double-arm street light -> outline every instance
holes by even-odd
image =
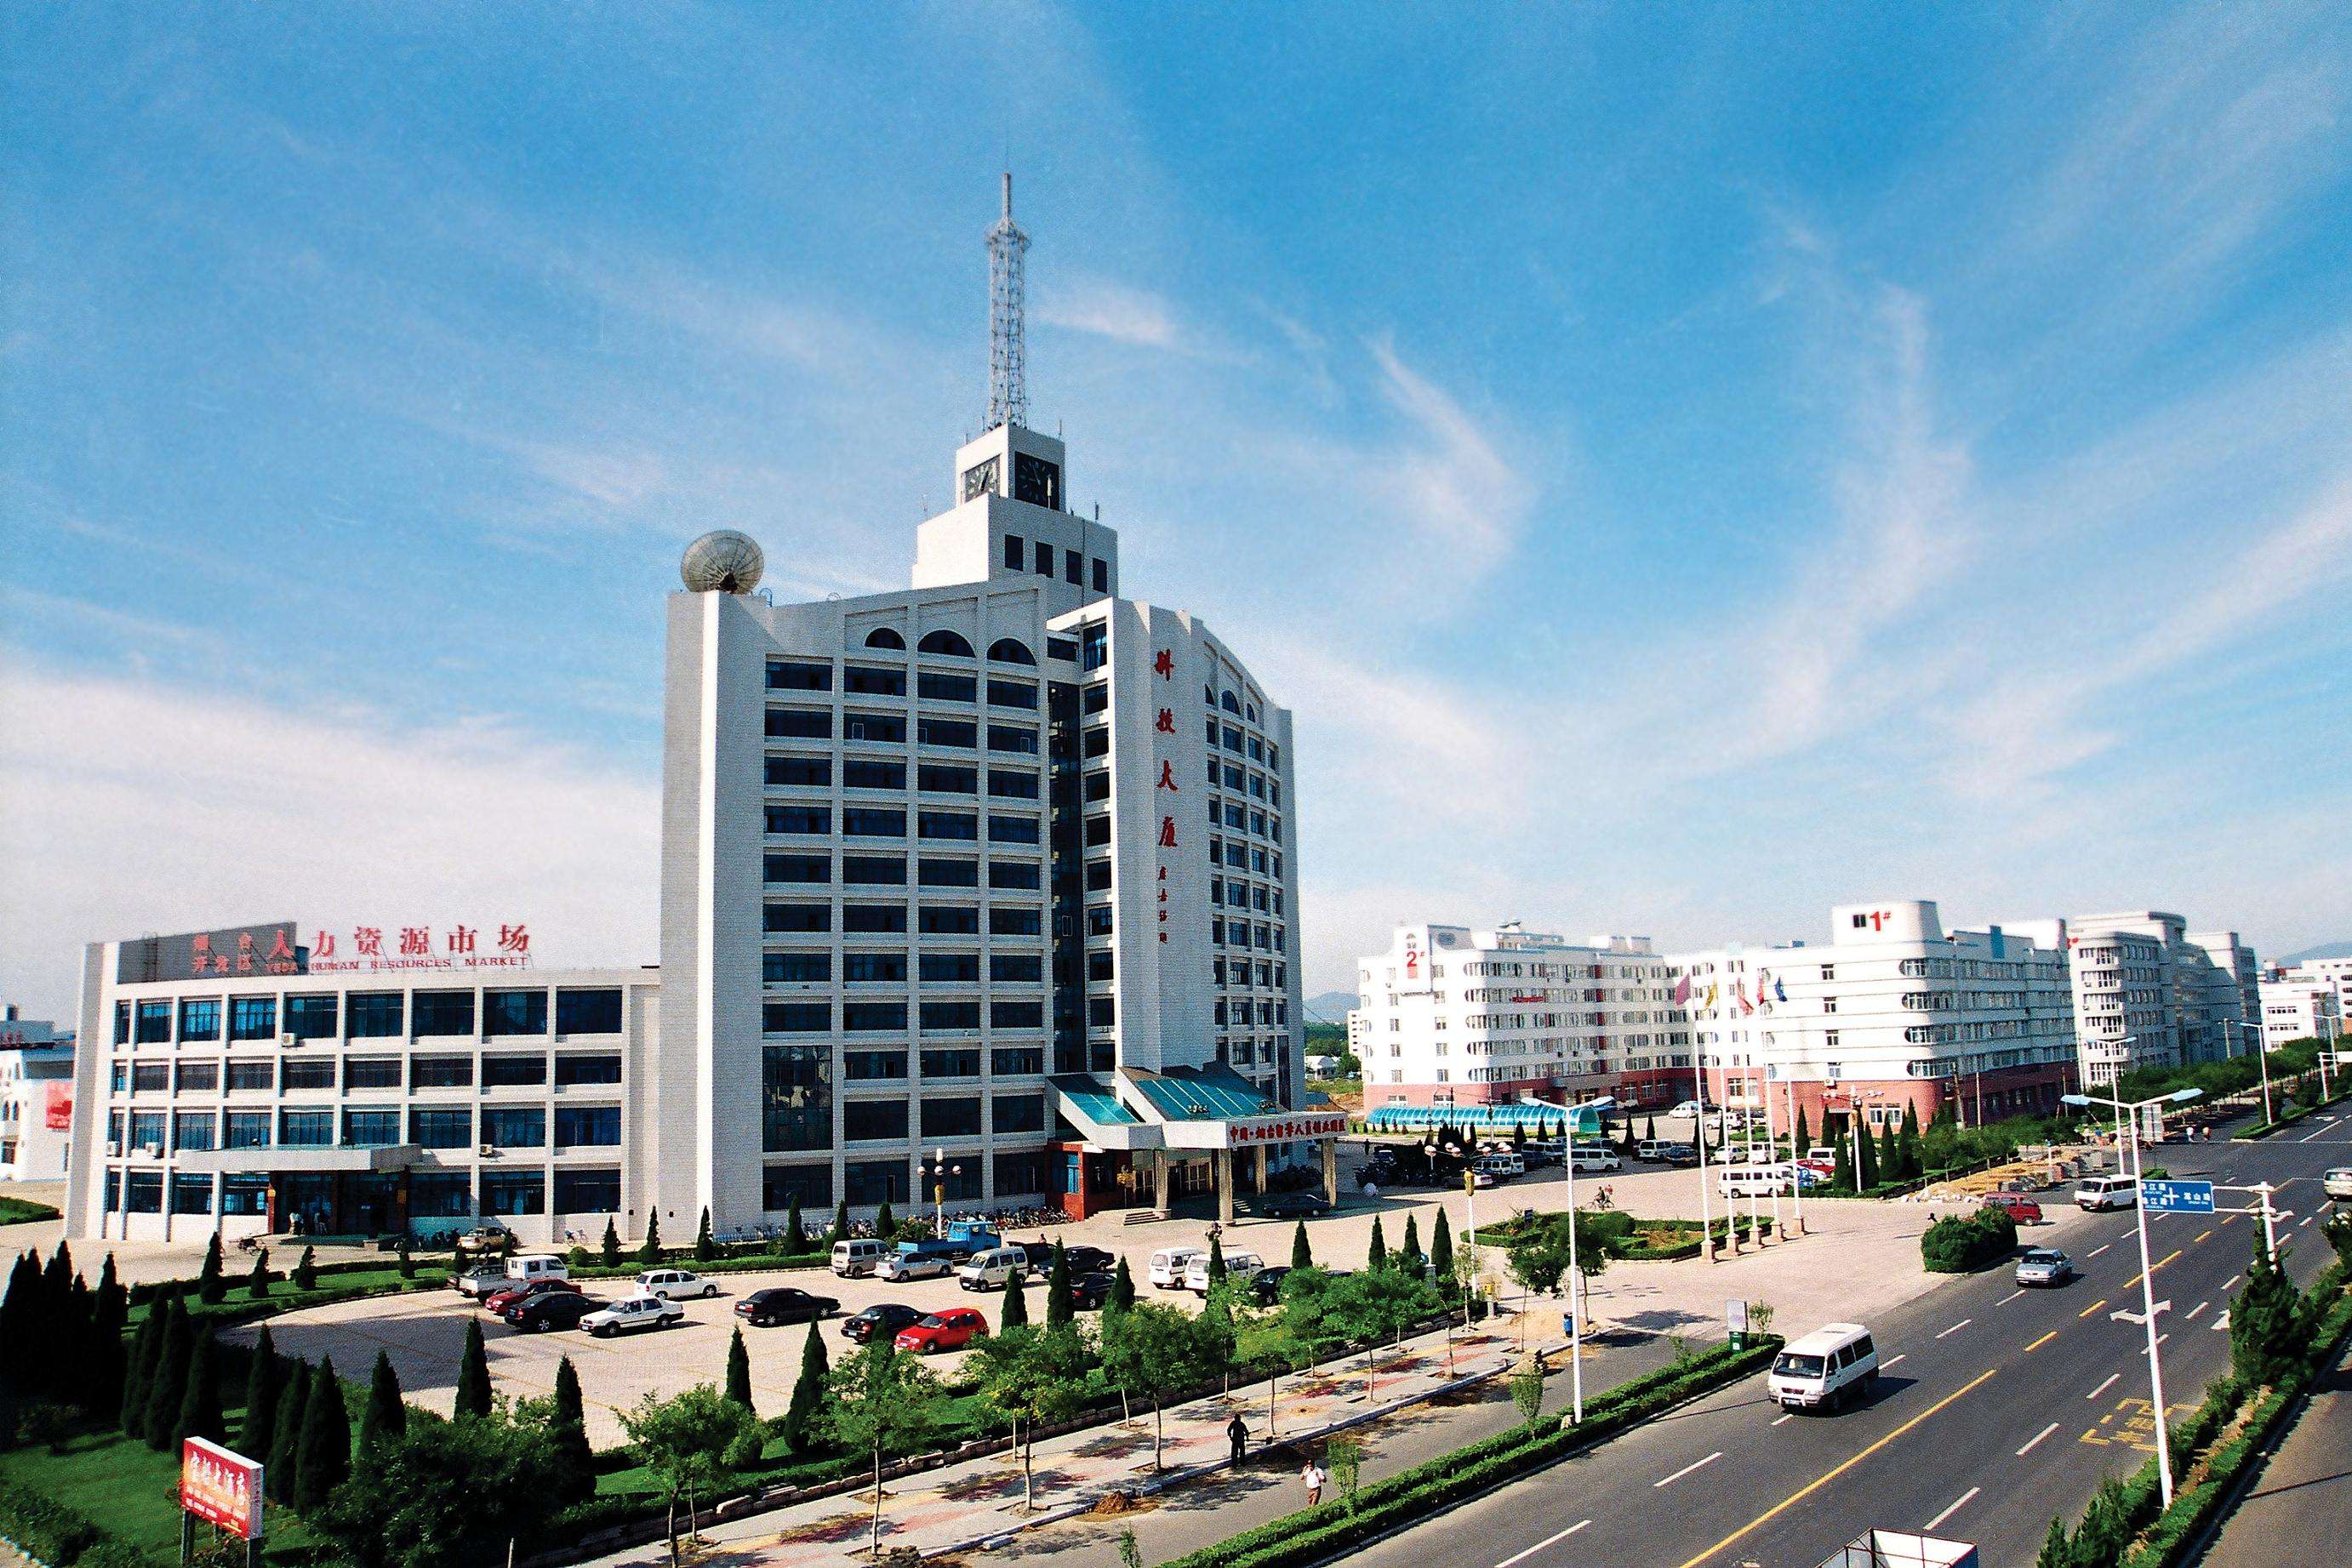
[[[2250,1025],[2240,1020],[2225,1019],[2220,1020],[2225,1032],[2231,1028],[2239,1029],[2242,1041],[2244,1030],[2253,1031],[2255,1051],[2261,1069],[2265,1125],[2273,1120],[2271,1088],[2267,1071],[2267,1050],[2259,1023]]]
[[[921,1172],[934,1197],[934,1236],[943,1238],[946,1234],[943,1217],[944,1191],[946,1180],[950,1176],[961,1176],[961,1163],[950,1163],[944,1150],[940,1148],[921,1167]]]
[[[2101,1105],[2114,1108],[2129,1154],[2129,1173],[2135,1184],[2134,1207],[2143,1296],[2142,1320],[2147,1341],[2158,1464],[2163,1505],[2168,1509],[2173,1499],[2165,1402],[2161,1376],[2157,1321],[2158,1307],[2154,1296],[2142,1179],[2138,1134],[2141,1113],[2148,1108],[2186,1103],[2201,1097],[2202,1090],[2189,1088],[2137,1102],[2082,1093],[2063,1095],[2063,1103],[2080,1106]]]

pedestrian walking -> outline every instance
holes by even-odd
[[[1326,1472],[1310,1458],[1300,1472],[1300,1479],[1307,1492],[1307,1506],[1312,1507],[1319,1503],[1322,1490],[1327,1479]]]
[[[1248,1429],[1241,1415],[1237,1411],[1225,1428],[1231,1448],[1231,1462],[1238,1469],[1244,1463]]]

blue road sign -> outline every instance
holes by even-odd
[[[2167,1180],[2146,1180],[2141,1183],[2141,1202],[2147,1212],[2192,1212],[2211,1213],[2215,1211],[2214,1184],[2209,1181]]]

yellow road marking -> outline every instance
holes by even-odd
[[[2231,1215],[2223,1218],[2221,1223],[2224,1226],[2233,1223],[2236,1217],[2235,1215]]]
[[[2182,1249],[2177,1249],[2155,1263],[2146,1271],[2146,1275],[2135,1275],[2127,1285],[2139,1283],[2143,1278],[2151,1275],[2182,1255]]]
[[[2049,1332],[2026,1347],[2024,1353],[2029,1354],[2056,1336],[2057,1331],[2053,1330]]]
[[[1891,1444],[1995,1375],[1997,1368],[1989,1368],[1974,1379],[1739,1528],[1681,1564],[1679,1568],[1696,1568]]]
[[[2103,1307],[2106,1305],[2106,1299],[2103,1298],[2090,1305],[2078,1313],[2078,1318],[2087,1318]]]
[[[2209,1228],[2199,1235],[2191,1244],[2200,1243],[2214,1234],[2212,1229]]]

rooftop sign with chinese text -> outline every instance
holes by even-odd
[[[458,923],[441,929],[429,925],[361,925],[344,933],[318,930],[310,947],[309,974],[528,967],[530,962],[530,935],[524,924],[499,924],[493,929]]]
[[[307,951],[298,946],[295,922],[288,922],[129,940],[119,944],[116,983],[173,982],[217,976],[299,975],[306,972]]]

